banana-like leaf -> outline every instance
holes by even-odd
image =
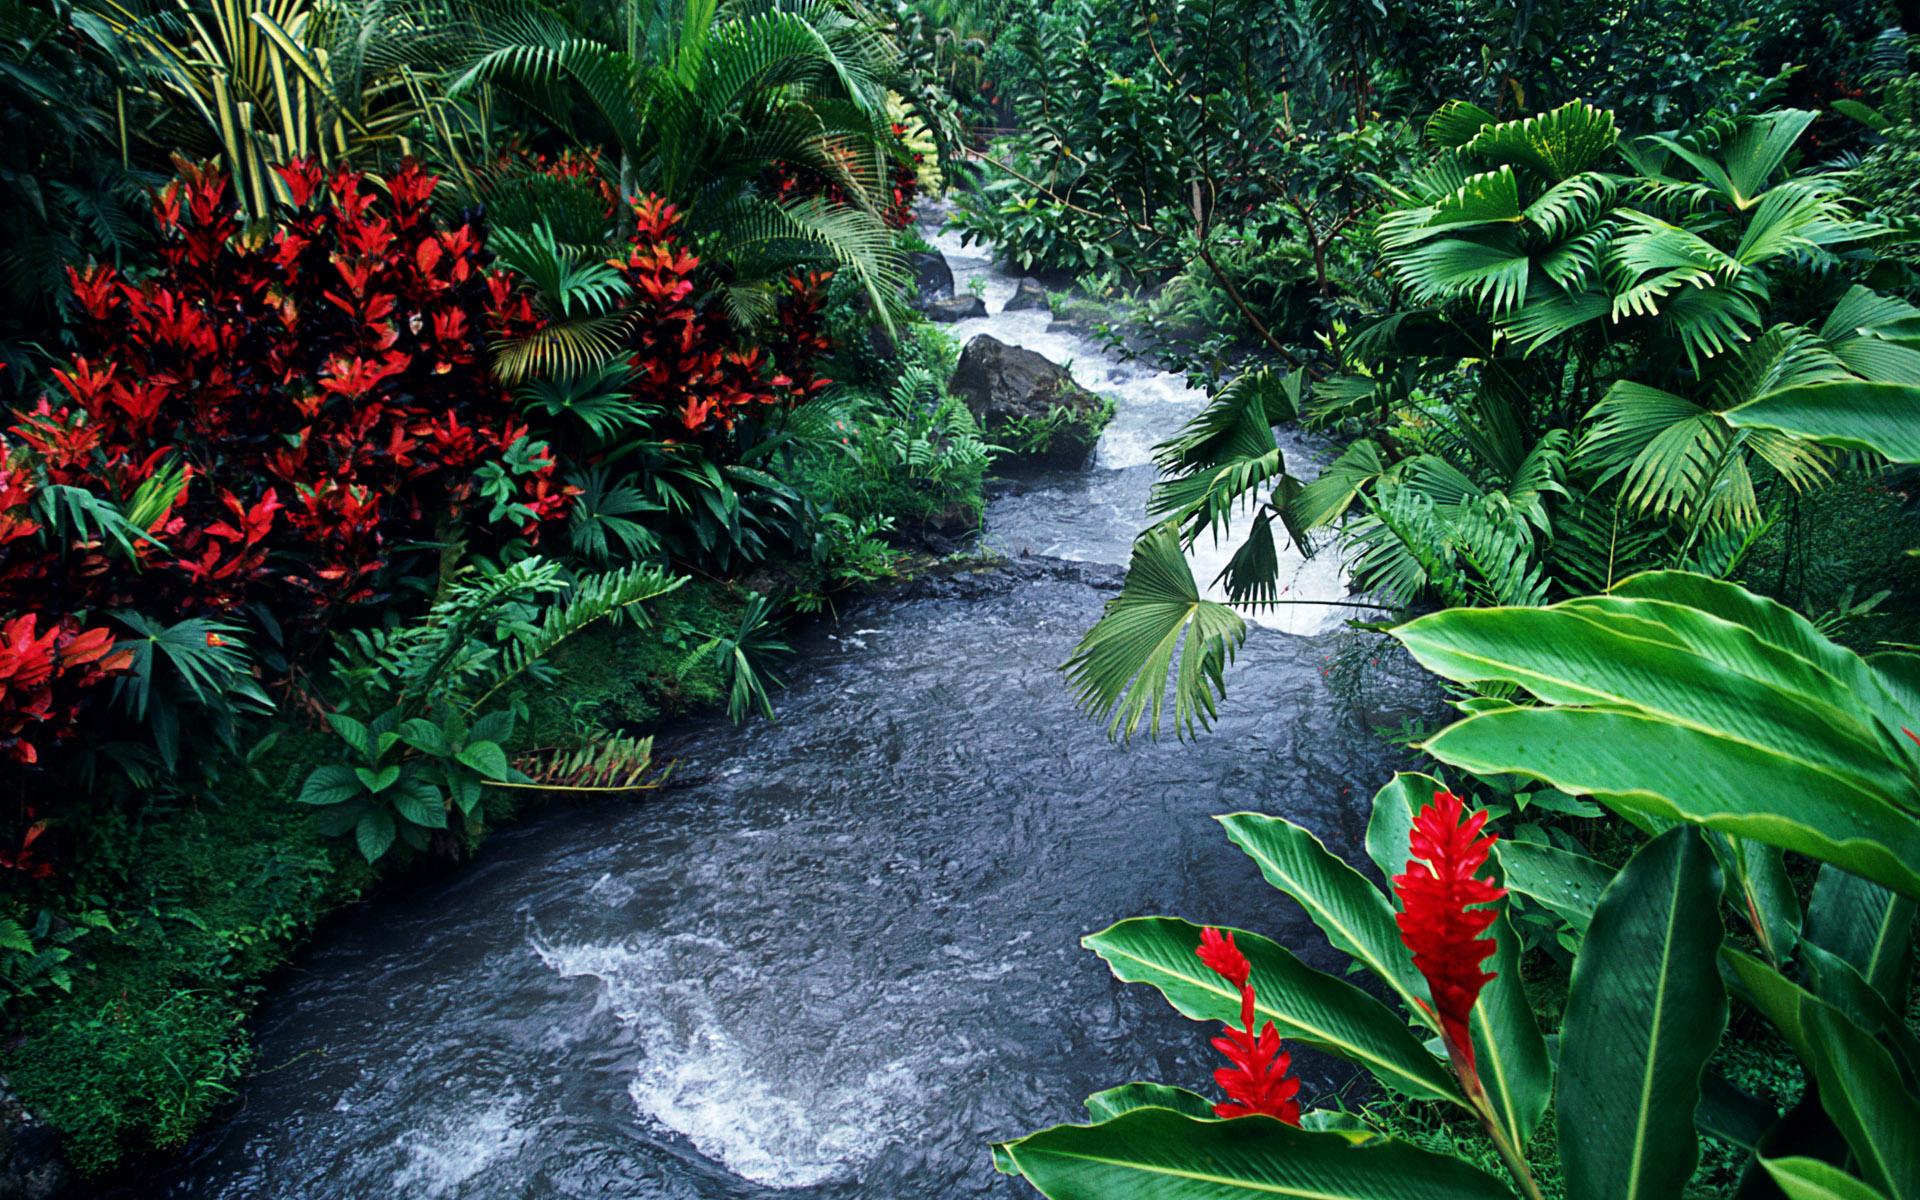
[[[1775,1184],[1789,1200],[1886,1200],[1885,1195],[1869,1184],[1824,1161],[1806,1157],[1761,1158],[1760,1163]]]
[[[1849,380],[1796,385],[1769,393],[1729,411],[1725,418],[1737,427],[1777,430],[1832,446],[1874,452],[1900,463],[1920,463],[1920,384]]]
[[[1920,1103],[1903,1085],[1892,1056],[1878,1041],[1835,1009],[1808,997],[1802,999],[1800,1018],[1806,1037],[1822,1106],[1844,1136],[1864,1177],[1893,1200],[1920,1200],[1920,1113]]]
[[[1478,1071],[1511,1144],[1525,1146],[1547,1111],[1553,1093],[1554,1064],[1522,983],[1519,938],[1503,909],[1490,929],[1496,943],[1495,955],[1483,965],[1495,977],[1486,986],[1468,1016]]]
[[[1424,666],[1458,682],[1505,681],[1527,689],[1546,704],[1479,711],[1436,735],[1425,747],[1435,758],[1477,773],[1516,773],[1545,781],[1571,794],[1589,794],[1647,826],[1682,820],[1818,857],[1909,897],[1920,897],[1920,830],[1914,761],[1897,731],[1920,726],[1896,685],[1777,606],[1733,587],[1664,572],[1625,584],[1613,594],[1570,601],[1545,609],[1455,610],[1421,618],[1394,631]]]
[[[1566,1015],[1561,1031],[1559,1137],[1569,1200],[1643,1200],[1680,1194],[1699,1160],[1693,1123],[1704,1065],[1719,1041],[1726,1022],[1726,996],[1714,962],[1722,937],[1718,906],[1721,883],[1711,850],[1697,830],[1672,828],[1642,848],[1602,895],[1573,971]]]
[[[1235,943],[1250,961],[1256,1000],[1256,1022],[1272,1021],[1279,1035],[1365,1066],[1383,1085],[1414,1098],[1465,1102],[1446,1067],[1413,1036],[1404,1020],[1353,985],[1305,965],[1287,949],[1257,934],[1234,930]],[[1176,918],[1144,917],[1125,920],[1084,940],[1084,944],[1106,961],[1119,980],[1154,985],[1178,1011],[1189,1018],[1239,1024],[1240,993],[1200,961],[1194,952],[1201,942],[1201,927]]]
[[[1436,1154],[1387,1138],[1357,1146],[1340,1131],[1310,1132],[1260,1116],[1221,1121],[1197,1120],[1165,1108],[1140,1108],[1093,1126],[1057,1126],[995,1148],[996,1160],[1023,1176],[1050,1200],[1248,1200],[1289,1196],[1317,1200],[1511,1200],[1505,1184],[1453,1157]]]
[[[1422,805],[1432,801],[1435,795],[1445,789],[1445,784],[1431,776],[1415,772],[1397,772],[1387,784],[1377,791],[1373,799],[1365,838],[1368,855],[1388,880],[1406,869],[1414,815]]]
[[[1734,992],[1747,1004],[1765,1016],[1813,1073],[1819,1104],[1845,1139],[1868,1180],[1897,1200],[1920,1196],[1920,1144],[1911,1133],[1920,1126],[1920,1103],[1903,1083],[1900,1067],[1891,1052],[1843,1008],[1803,988],[1755,958],[1727,946],[1721,953],[1723,975]],[[1816,965],[1811,976],[1821,981],[1823,971]],[[1804,948],[1818,956],[1818,946],[1810,942]]]
[[[1398,995],[1408,1009],[1437,1032],[1437,1026],[1423,1007],[1429,992],[1399,936],[1392,904],[1380,890],[1328,849],[1309,831],[1284,819],[1253,813],[1239,813],[1218,817],[1230,839],[1253,859],[1268,882],[1295,900],[1335,947],[1371,971]]]
[[[1920,1079],[1920,1039],[1908,1026],[1903,1016],[1848,963],[1812,942],[1801,944],[1799,955],[1803,973],[1812,992],[1869,1034],[1882,1040],[1894,1055],[1903,1079],[1911,1089]]]
[[[1729,900],[1743,913],[1768,960],[1776,964],[1785,963],[1792,954],[1800,936],[1802,916],[1798,898],[1787,877],[1782,852],[1777,848],[1747,839],[1712,834],[1709,838],[1725,875]]]
[[[1095,1123],[1108,1120],[1139,1108],[1151,1107],[1169,1109],[1191,1117],[1205,1119],[1213,1117],[1212,1103],[1203,1096],[1185,1089],[1155,1083],[1139,1082],[1108,1089],[1090,1096],[1084,1102],[1091,1118]]]
[[[1576,930],[1585,931],[1602,894],[1615,875],[1614,871],[1593,859],[1543,843],[1503,841],[1495,846],[1495,855],[1501,864],[1504,884],[1513,891],[1533,899],[1568,921]]]
[[[1720,953],[1720,970],[1729,990],[1750,1008],[1764,1016],[1803,1062],[1811,1060],[1812,1055],[1802,1017],[1802,1002],[1818,999],[1765,962],[1727,945]]]
[[[1914,900],[1890,894],[1889,890],[1829,865],[1822,868],[1816,878],[1808,914],[1806,938],[1853,967],[1889,1004],[1904,1005],[1914,963],[1913,935],[1916,907]]]
[[[1426,751],[1442,761],[1477,774],[1521,774],[1574,794],[1589,794],[1629,818],[1649,824],[1682,820],[1752,838],[1840,865],[1909,896],[1920,896],[1920,823],[1866,794],[1831,788],[1828,776],[1796,765],[1784,766],[1770,754],[1645,714],[1569,707],[1503,710],[1479,714],[1448,728],[1425,744]]]

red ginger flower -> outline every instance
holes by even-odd
[[[1255,1034],[1255,993],[1249,981],[1250,964],[1234,943],[1234,933],[1205,927],[1196,954],[1204,964],[1239,989],[1241,996],[1241,1028],[1223,1024],[1223,1034],[1211,1042],[1233,1065],[1216,1070],[1215,1079],[1229,1099],[1212,1107],[1216,1117],[1231,1118],[1261,1114],[1298,1126],[1301,1108],[1295,1099],[1301,1082],[1290,1074],[1291,1056],[1281,1050],[1281,1041],[1271,1021]]]
[[[1403,909],[1397,916],[1403,942],[1413,952],[1414,964],[1428,982],[1434,1003],[1427,1009],[1438,1017],[1449,1054],[1463,1079],[1476,1076],[1468,1017],[1483,987],[1497,976],[1483,971],[1480,964],[1497,949],[1494,939],[1481,937],[1497,918],[1497,909],[1468,907],[1489,904],[1504,897],[1508,890],[1476,876],[1498,838],[1482,832],[1489,815],[1483,810],[1465,816],[1463,800],[1449,791],[1438,791],[1415,817],[1410,839],[1410,861],[1407,870],[1392,880]]]

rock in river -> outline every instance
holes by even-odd
[[[938,300],[951,299],[955,294],[955,282],[951,268],[944,256],[936,250],[908,253],[908,262],[913,272],[913,299],[917,307],[928,305]]]
[[[1084,462],[1112,413],[1111,403],[1075,383],[1067,371],[1037,352],[1006,344],[985,333],[968,341],[950,382],[950,390],[965,402],[989,440],[1005,446],[1016,460],[1038,465],[1073,466]]]
[[[952,296],[932,301],[922,306],[922,310],[930,320],[938,322],[951,322],[987,316],[987,310],[984,299],[979,296],[970,294],[962,296]]]
[[[1037,309],[1051,312],[1051,304],[1045,288],[1037,280],[1024,276],[1018,283],[1014,294],[1003,307],[1003,311],[1010,312]]]

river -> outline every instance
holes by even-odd
[[[677,784],[642,801],[566,806],[494,836],[467,869],[335,919],[280,979],[254,1021],[258,1055],[232,1112],[141,1193],[226,1200],[596,1197],[726,1200],[913,1200],[1034,1194],[993,1172],[986,1143],[1079,1116],[1086,1093],[1135,1078],[1212,1090],[1209,1036],[1143,988],[1119,986],[1077,938],[1128,915],[1160,912],[1263,929],[1329,969],[1338,961],[1291,904],[1266,887],[1209,816],[1254,807],[1307,823],[1336,851],[1361,861],[1366,801],[1395,762],[1369,725],[1394,722],[1416,690],[1392,684],[1360,708],[1334,697],[1324,676],[1343,639],[1340,608],[1289,606],[1254,630],[1232,673],[1221,723],[1197,742],[1117,745],[1075,708],[1058,668],[1115,589],[1151,483],[1150,450],[1204,402],[1178,378],[1107,353],[1038,312],[999,312],[1015,283],[948,235],[936,235],[962,286],[981,278],[991,315],[953,327],[1039,350],[1119,406],[1090,466],[998,488],[983,539],[1012,565],[933,579],[859,606],[802,639],[805,660],[773,723],[700,720],[673,729]],[[1336,562],[1288,554],[1291,597],[1326,601],[1346,594]],[[1307,1101],[1347,1078],[1331,1061],[1298,1052]],[[1288,434],[1292,465],[1310,470],[1318,448]],[[1203,582],[1225,552],[1202,548]]]

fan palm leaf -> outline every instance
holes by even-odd
[[[1184,738],[1211,724],[1225,690],[1224,672],[1247,635],[1246,622],[1226,604],[1202,599],[1173,524],[1165,522],[1148,530],[1135,542],[1125,584],[1063,666],[1078,703],[1095,716],[1107,720],[1109,735],[1130,738],[1145,721],[1153,738],[1159,735],[1168,690],[1173,696],[1173,729]]]

